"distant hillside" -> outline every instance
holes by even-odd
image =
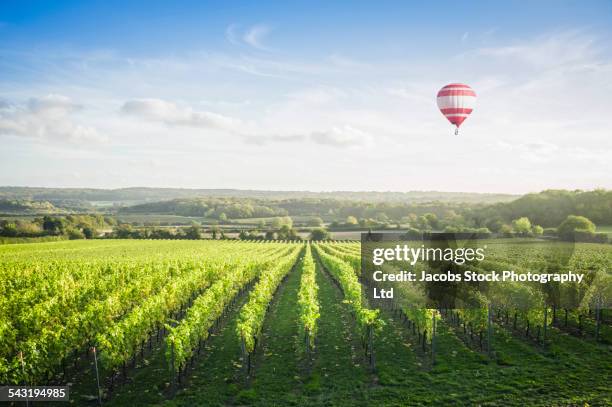
[[[148,188],[95,189],[85,188],[48,188],[26,187],[6,187],[0,187],[0,198],[57,202],[66,201],[125,203],[141,203],[186,198],[216,197],[223,198],[245,198],[278,200],[311,198],[316,199],[333,199],[372,202],[400,202],[413,203],[437,201],[443,202],[487,203],[506,202],[518,198],[520,195],[457,192],[418,191],[402,192],[350,191],[313,192],[305,191],[271,191],[222,189]]]
[[[587,217],[598,225],[612,225],[612,190],[598,189],[591,191],[546,190],[539,193],[527,194],[511,202],[498,203],[482,208],[470,210],[470,217],[474,219],[476,224],[485,226],[489,222],[498,220],[502,223],[506,223],[523,216],[528,217],[533,223],[548,227],[556,227],[569,215],[578,215]]]
[[[9,214],[49,213],[56,213],[61,210],[57,208],[51,203],[46,201],[40,201],[0,199],[0,213]]]

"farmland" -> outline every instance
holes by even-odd
[[[487,305],[494,300],[483,297],[481,307],[466,309],[424,309],[413,294],[387,308],[366,300],[359,271],[359,243],[309,243],[218,241],[91,240],[6,245],[0,247],[0,383],[28,384],[71,383],[71,398],[76,405],[96,405],[98,389],[95,372],[97,363],[103,405],[421,405],[425,404],[554,405],[611,405],[610,381],[612,377],[612,310],[593,308],[588,301],[553,320],[542,320],[542,309],[547,309],[539,291],[527,292],[534,301],[533,312],[517,312],[514,303],[496,303],[496,311],[490,323],[492,351],[482,333],[487,327]],[[596,244],[571,244],[522,239],[488,241],[490,251],[481,268],[511,266],[519,271],[562,268],[594,272],[600,280],[583,291],[609,292],[609,278],[612,268],[612,246]]]

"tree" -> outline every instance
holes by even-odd
[[[317,228],[312,230],[310,236],[310,240],[326,240],[330,238],[329,234],[327,230],[323,228]]]
[[[283,224],[282,222],[282,218],[278,217],[276,217],[272,219],[271,224],[272,229],[280,229]]]
[[[220,221],[227,221],[227,219],[228,219],[226,214],[225,213],[221,213],[218,218],[219,218]]]
[[[384,212],[380,212],[375,215],[376,221],[377,221],[381,223],[385,223],[389,222],[389,218],[387,214]]]
[[[276,237],[274,231],[268,230],[270,231],[266,231],[264,239],[265,238],[267,240],[275,240]]]
[[[543,234],[544,230],[544,229],[542,226],[538,225],[534,225],[532,228],[532,233],[537,236],[541,236]]]
[[[291,229],[293,225],[293,221],[291,217],[287,216],[283,216],[285,217],[282,217],[282,221],[283,225],[286,225]]]
[[[319,217],[312,217],[314,218],[310,218],[307,223],[309,225],[307,226],[312,226],[319,227],[323,225],[323,220]]]
[[[184,230],[186,239],[198,240],[202,238],[200,227],[197,225],[192,225],[190,226]]]
[[[82,229],[83,234],[86,239],[91,239],[95,237],[95,229],[94,229],[91,227],[86,227]]]
[[[286,225],[282,225],[277,234],[277,239],[284,240],[301,240],[296,230],[285,224]]]
[[[358,221],[356,217],[352,216],[347,216],[345,224],[346,223],[348,225],[357,225],[358,223]]]
[[[575,235],[577,231],[586,232],[594,235],[596,229],[595,224],[587,218],[582,216],[569,215],[559,226],[557,229],[559,237],[563,240],[574,240]]]
[[[504,236],[512,236],[512,234],[513,230],[511,226],[506,224],[504,224],[500,227],[499,232]]]
[[[43,230],[52,235],[59,235],[64,233],[64,222],[61,218],[46,216],[43,219]]]
[[[290,229],[292,228],[293,224],[293,223],[292,219],[288,216],[283,216],[285,217],[277,217],[273,218],[271,225],[272,229],[281,229],[281,227],[286,226]]]
[[[437,216],[433,213],[425,213],[427,214],[423,215],[427,220],[427,222],[431,227],[432,228],[436,229],[439,228],[439,221]]]
[[[122,224],[115,227],[113,233],[117,238],[123,239],[132,238],[132,234],[133,230],[132,226],[129,224]]]
[[[17,228],[15,223],[3,220],[0,223],[1,234],[2,236],[13,237],[17,236]]]
[[[527,235],[531,232],[531,228],[532,226],[530,220],[526,217],[520,217],[522,218],[515,219],[512,221],[512,225],[513,231],[519,234],[523,235]]]
[[[487,221],[486,220],[485,226],[490,230],[495,233],[499,232],[504,224],[501,218],[494,218]]]
[[[422,215],[417,218],[416,225],[420,230],[431,230],[431,226],[426,216]]]
[[[86,237],[85,236],[82,231],[76,228],[71,227],[66,230],[67,237],[71,240],[83,239]]]
[[[217,237],[217,235],[220,231],[220,229],[218,225],[212,225],[210,229],[210,231],[212,235],[212,239],[215,240]]]

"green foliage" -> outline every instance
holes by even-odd
[[[315,340],[318,328],[317,321],[320,317],[319,304],[317,297],[318,291],[318,286],[316,282],[316,270],[314,261],[312,255],[310,245],[307,245],[301,264],[301,269],[302,273],[300,287],[298,294],[298,300],[300,319],[300,323],[299,327],[301,333],[300,337],[307,337],[310,348],[314,349]]]
[[[230,268],[228,264],[221,264],[226,272],[217,274],[216,281],[200,296],[195,300],[185,316],[178,325],[169,328],[168,337],[166,341],[166,358],[169,366],[173,373],[180,371],[194,352],[200,345],[202,341],[208,338],[211,328],[221,316],[227,307],[240,291],[260,273],[270,266],[276,261],[288,256],[286,250],[278,251],[281,246],[277,246],[276,251],[261,250],[249,260],[235,258],[236,263]]]
[[[318,241],[322,240],[326,240],[330,238],[330,236],[327,230],[323,228],[317,228],[312,230],[310,236],[310,240]]]
[[[498,203],[483,207],[473,207],[468,210],[468,217],[477,223],[498,219],[505,223],[518,218],[526,216],[534,223],[546,227],[553,227],[558,225],[570,215],[575,215],[587,217],[597,224],[612,224],[612,206],[608,203],[612,202],[612,190],[597,189],[592,191],[585,191],[549,190],[525,195],[511,202]]]
[[[261,331],[268,305],[282,280],[292,268],[302,248],[300,245],[295,245],[286,257],[264,272],[250,294],[248,302],[241,310],[236,330],[238,335],[241,339],[245,346],[245,350],[249,353],[253,353],[255,346],[255,342]]]
[[[356,271],[349,264],[337,257],[328,253],[324,249],[326,244],[314,244],[313,248],[325,267],[340,285],[344,294],[345,302],[351,307],[363,335],[365,335],[371,327],[376,330],[380,328],[384,325],[384,321],[379,317],[379,310],[370,309],[362,304],[362,298],[361,285],[357,277]]]
[[[65,232],[68,237],[70,240],[83,239],[85,238],[85,234],[80,230],[75,228],[69,227]]]
[[[307,222],[307,225],[310,226],[319,227],[323,226],[323,219],[319,217],[312,217],[314,218],[310,218]]]
[[[290,216],[286,216],[284,217],[275,217],[272,221],[270,226],[274,229],[280,229],[284,227],[286,227],[286,229],[291,229],[293,225],[293,221]]]
[[[346,217],[346,219],[345,223],[348,225],[357,225],[358,223],[358,221],[356,217],[350,215]]]
[[[570,215],[557,227],[557,232],[560,238],[564,240],[568,240],[573,241],[575,237],[577,231],[583,232],[587,234],[593,234],[596,228],[594,223],[587,218],[582,216]]]
[[[512,222],[512,228],[514,232],[523,235],[528,235],[531,231],[532,226],[530,220],[526,217],[520,217],[522,218],[514,219]]]

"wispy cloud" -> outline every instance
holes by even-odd
[[[370,135],[360,130],[350,126],[349,125],[334,127],[324,131],[317,131],[312,133],[310,137],[316,144],[326,145],[336,147],[352,147],[366,144],[370,140]]]
[[[594,45],[595,41],[594,37],[586,34],[580,30],[571,30],[550,34],[542,35],[528,41],[519,42],[514,44],[495,47],[480,48],[476,52],[481,55],[491,57],[503,58],[509,61],[526,63],[536,67],[551,66],[561,66],[569,63],[573,63],[593,58],[599,52]]]
[[[270,33],[271,29],[268,25],[259,24],[252,27],[244,34],[243,39],[246,43],[258,49],[263,50],[269,50],[263,43],[264,38]]]
[[[367,144],[371,138],[369,134],[353,127],[346,125],[342,126],[335,126],[328,129],[315,131],[305,134],[278,135],[252,134],[243,136],[245,143],[261,146],[278,143],[294,143],[307,142],[337,148],[341,148],[363,146]]]
[[[308,138],[306,136],[299,134],[283,136],[284,135],[277,135],[255,134],[251,134],[249,135],[243,135],[243,139],[245,143],[255,145],[262,146],[277,143],[292,143],[303,142]]]
[[[42,97],[30,98],[27,103],[13,105],[6,103],[0,105],[0,135],[21,137],[52,141],[87,142],[98,142],[107,141],[106,137],[102,136],[95,128],[79,124],[75,121],[74,113],[83,108],[66,96],[52,94]]]
[[[259,50],[270,51],[270,50],[263,42],[270,32],[272,31],[271,27],[265,24],[257,24],[242,30],[239,24],[231,24],[226,28],[225,35],[226,39],[232,44],[237,45],[247,45]]]
[[[240,45],[240,34],[238,33],[239,25],[237,24],[231,24],[227,26],[225,33],[225,38],[231,43],[235,45]]]
[[[170,126],[182,126],[217,129],[229,131],[237,131],[241,124],[240,120],[209,111],[195,111],[191,107],[178,105],[161,99],[150,98],[148,99],[136,99],[125,102],[121,108],[122,113],[133,116],[152,121],[162,122]]]

